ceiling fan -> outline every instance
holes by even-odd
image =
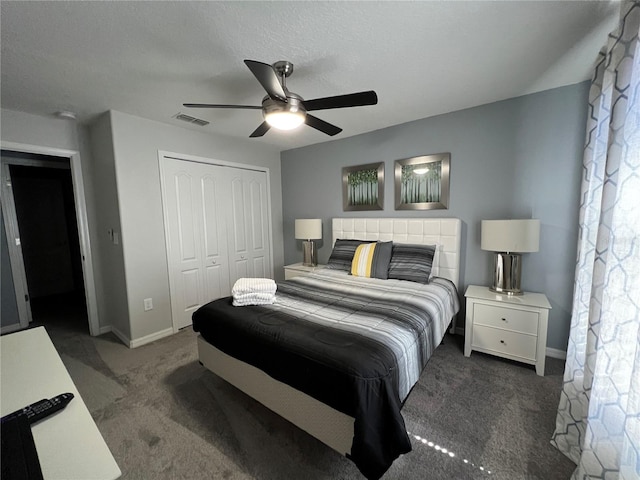
[[[303,123],[328,135],[333,136],[340,133],[342,129],[307,113],[311,111],[351,107],[371,105],[377,104],[377,96],[374,90],[309,100],[305,100],[300,96],[288,90],[286,86],[286,78],[290,76],[293,71],[293,64],[287,61],[278,61],[272,65],[252,60],[243,60],[267,93],[260,106],[188,103],[184,103],[184,107],[199,108],[261,109],[265,120],[249,137],[261,137],[272,127],[283,130],[289,130],[295,128]]]

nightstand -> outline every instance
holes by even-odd
[[[527,293],[517,296],[510,296],[491,292],[488,287],[470,285],[465,292],[466,302],[466,316],[464,356],[469,357],[474,350],[529,364],[535,365],[537,375],[544,376],[548,314],[551,307],[546,296],[540,293]]]
[[[297,276],[309,273],[326,267],[326,265],[318,265],[314,267],[305,266],[301,263],[297,263],[284,266],[285,276],[285,280],[293,278]]]

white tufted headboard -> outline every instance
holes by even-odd
[[[332,223],[332,246],[337,239],[353,239],[391,241],[399,243],[438,245],[438,249],[434,261],[434,275],[450,279],[459,288],[460,266],[461,231],[461,220],[454,218],[431,218],[427,219],[391,218],[333,218]]]

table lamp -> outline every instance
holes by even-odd
[[[303,266],[317,266],[317,256],[315,246],[313,240],[320,239],[322,238],[322,223],[321,219],[295,219],[295,239],[303,239]]]
[[[522,220],[482,220],[481,225],[481,249],[494,252],[493,283],[489,290],[499,293],[510,295],[521,295],[521,257],[521,253],[532,252],[537,252],[539,249],[540,221],[536,219],[524,219]]]

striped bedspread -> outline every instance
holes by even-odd
[[[351,332],[377,340],[393,350],[399,369],[399,396],[402,402],[418,380],[421,372],[433,351],[440,343],[452,318],[459,310],[458,296],[452,282],[437,277],[430,285],[398,280],[384,280],[351,276],[342,271],[325,269],[312,274],[297,277],[280,285],[276,304],[268,308],[299,316],[319,324]]]
[[[448,324],[459,308],[457,292],[452,282],[435,277],[429,285],[405,281],[372,279],[350,276],[346,272],[324,269],[277,284],[276,303],[262,306],[233,307],[231,297],[217,300],[202,307],[193,314],[193,326],[208,342],[229,355],[259,368],[277,380],[285,383],[354,418],[354,437],[350,457],[367,479],[379,479],[398,456],[412,449],[400,411],[403,403],[431,355],[444,336]]]

